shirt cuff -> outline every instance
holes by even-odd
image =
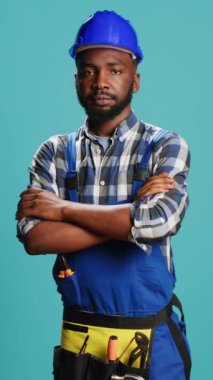
[[[152,246],[143,240],[143,238],[138,236],[138,232],[136,226],[135,228],[135,223],[136,211],[141,203],[141,201],[140,199],[133,202],[130,207],[130,216],[133,226],[129,235],[128,240],[133,243],[134,243],[138,246],[148,255],[151,253],[152,247]]]
[[[18,222],[17,227],[17,235],[18,239],[22,242],[24,242],[24,238],[27,233],[37,224],[42,220],[34,218],[26,217],[25,217]]]

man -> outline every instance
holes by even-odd
[[[114,12],[108,11],[98,11],[82,24],[69,54],[77,61],[76,86],[78,98],[88,117],[85,125],[73,135],[54,136],[44,143],[34,156],[30,169],[30,189],[22,193],[17,212],[19,236],[29,254],[58,253],[53,272],[64,304],[61,346],[55,350],[54,374],[56,380],[76,379],[114,379],[118,376],[132,378],[158,380],[175,380],[190,379],[190,358],[185,335],[184,324],[172,310],[172,303],[182,309],[176,297],[172,296],[175,278],[170,242],[170,238],[179,228],[187,206],[186,180],[189,167],[189,154],[186,142],[178,135],[139,121],[131,109],[132,94],[138,91],[140,78],[136,67],[143,57],[135,32],[130,23]]]

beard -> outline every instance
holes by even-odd
[[[99,124],[109,121],[113,119],[121,113],[125,108],[125,107],[131,103],[133,91],[133,82],[131,82],[128,91],[123,99],[119,101],[117,96],[110,94],[103,90],[96,90],[93,94],[88,97],[83,97],[77,90],[77,94],[79,102],[84,109],[89,119],[92,123]],[[88,102],[96,95],[105,95],[116,101],[117,103],[109,109],[97,109],[92,105]]]

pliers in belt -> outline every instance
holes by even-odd
[[[135,335],[135,340],[137,344],[136,348],[131,351],[127,365],[132,366],[135,361],[140,357],[141,358],[140,362],[140,366],[141,368],[145,368],[145,364],[146,358],[148,351],[149,344],[149,340],[146,335],[140,332],[136,332]]]

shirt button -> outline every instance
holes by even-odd
[[[99,148],[96,149],[97,154],[101,154],[101,149]]]
[[[104,186],[105,185],[105,181],[103,180],[101,180],[100,183],[101,186]]]

